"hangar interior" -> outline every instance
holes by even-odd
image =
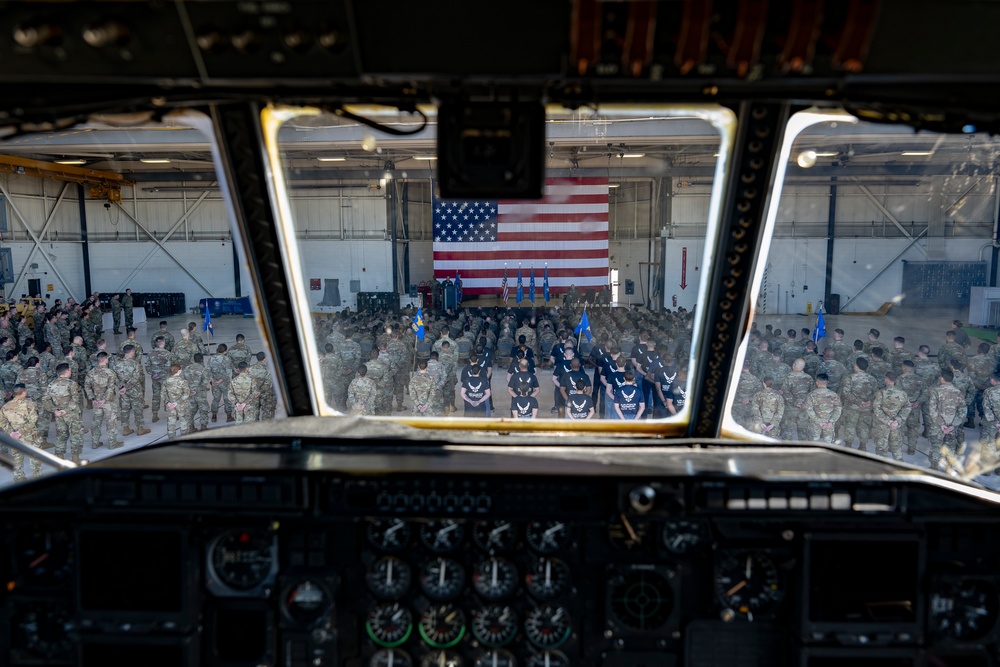
[[[236,247],[212,163],[209,140],[197,129],[149,121],[131,125],[93,123],[66,131],[24,135],[0,142],[0,154],[50,163],[48,170],[32,171],[0,159],[2,247],[10,249],[12,271],[3,287],[7,298],[19,297],[34,279],[51,298],[83,298],[88,291],[184,292],[189,309],[201,298],[244,296],[251,285]],[[835,296],[843,312],[875,311],[887,301],[908,309],[922,304],[903,289],[906,263],[981,263],[985,285],[996,285],[996,235],[1000,196],[996,172],[997,145],[982,133],[948,137],[880,124],[831,122],[813,126],[794,140],[756,312],[762,314],[804,313]],[[425,129],[411,136],[394,136],[348,120],[323,114],[294,117],[279,130],[278,139],[306,279],[318,281],[308,297],[316,313],[356,305],[356,292],[397,292],[406,304],[409,285],[433,280],[431,196],[434,186],[435,129],[433,113]],[[551,115],[547,124],[546,173],[550,177],[600,176],[609,178],[609,261],[617,302],[693,307],[703,264],[713,182],[721,148],[719,133],[702,118],[658,115],[655,109],[583,110]],[[119,173],[131,182],[120,186],[121,202],[90,196],[89,188],[59,174],[65,167]],[[419,126],[413,115],[381,110],[378,122],[407,131]],[[340,306],[322,305],[328,280],[339,281]],[[967,308],[969,295],[957,293],[947,306]],[[624,280],[635,281],[635,295],[625,295]]]

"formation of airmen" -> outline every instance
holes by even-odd
[[[754,432],[784,439],[819,440],[867,450],[870,440],[877,455],[903,460],[903,454],[916,455],[919,436],[928,438],[928,465],[938,467],[944,447],[956,454],[966,441],[965,428],[975,428],[977,416],[980,424],[981,459],[991,468],[996,459],[996,442],[1000,429],[1000,333],[995,344],[972,341],[956,319],[946,333],[934,359],[929,345],[919,345],[915,352],[907,349],[904,336],[894,337],[889,345],[882,342],[880,330],[871,328],[864,339],[847,342],[844,330],[837,328],[830,339],[820,339],[824,346],[821,354],[807,329],[783,331],[768,324],[762,333],[755,323],[750,334],[750,347],[737,388],[732,418]]]
[[[109,301],[116,333],[120,333],[121,315],[125,315],[126,337],[115,349],[103,335],[103,312],[98,292],[82,303],[56,301],[51,309],[39,304],[30,325],[27,317],[10,310],[0,316],[0,388],[5,403],[0,408],[0,428],[13,437],[33,446],[54,450],[55,455],[79,463],[85,440],[84,412],[91,411],[90,438],[92,448],[116,449],[125,445],[121,437],[146,435],[145,410],[151,407],[151,422],[166,419],[169,438],[209,426],[209,420],[216,423],[220,407],[224,408],[227,423],[272,419],[277,401],[264,352],[253,353],[239,334],[234,345],[219,344],[211,355],[194,321],[174,335],[163,320],[151,337],[147,354],[133,326],[131,289],[121,298],[116,293]],[[12,451],[15,482],[26,479],[23,453]],[[146,374],[151,378],[151,402],[146,402]],[[32,459],[32,475],[40,474],[40,465]],[[53,421],[56,425],[54,442],[48,441]]]
[[[339,412],[360,415],[384,415],[406,411],[415,416],[445,416],[462,409],[466,417],[536,418],[539,410],[537,397],[546,383],[553,396],[552,416],[573,419],[636,419],[665,417],[682,409],[686,396],[686,366],[691,344],[692,314],[683,309],[654,313],[632,309],[596,309],[588,311],[591,337],[574,334],[583,311],[570,306],[548,310],[492,308],[460,308],[456,312],[424,313],[424,340],[418,340],[412,327],[413,313],[344,313],[314,319],[314,329],[319,350],[324,390],[329,404]],[[494,377],[503,374],[506,396],[493,395]],[[540,381],[536,371],[543,369],[553,373]]]

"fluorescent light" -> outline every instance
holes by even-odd
[[[416,160],[426,161],[437,160],[437,156],[414,156],[413,159]]]
[[[645,156],[645,153],[627,153],[620,156],[623,158],[641,158]]]
[[[834,157],[838,155],[838,153],[836,152],[817,152],[815,153],[816,157]]]
[[[326,157],[322,158],[316,158],[320,162],[341,162],[346,161],[346,157]]]
[[[619,188],[621,184],[615,183],[607,185],[610,188]]]
[[[933,151],[905,151],[900,154],[903,156],[928,156],[933,155]]]
[[[56,164],[65,165],[85,165],[87,161],[79,159],[69,159],[65,160],[59,160],[55,161]]]
[[[170,159],[140,159],[140,162],[147,164],[165,164],[170,163]]]

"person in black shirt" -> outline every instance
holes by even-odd
[[[512,398],[518,396],[518,389],[521,384],[526,384],[530,387],[529,395],[536,397],[540,391],[540,387],[536,376],[528,371],[528,361],[525,359],[520,359],[518,363],[518,370],[510,376],[508,383],[508,392]]]
[[[565,396],[560,385],[560,379],[564,374],[568,373],[572,370],[571,359],[573,354],[566,350],[565,353],[567,357],[553,368],[552,380],[554,387],[553,396],[554,406],[551,412],[558,413],[561,418],[564,414]]]
[[[618,389],[625,384],[625,374],[632,371],[628,366],[624,357],[619,355],[606,377],[605,418],[610,419],[619,419],[614,406]]]
[[[658,361],[653,370],[653,374],[654,392],[655,400],[653,404],[653,418],[665,418],[670,414],[666,407],[666,399],[677,376],[677,370],[673,358],[665,354]]]
[[[490,394],[490,386],[485,377],[481,376],[481,370],[478,365],[472,368],[472,374],[462,384],[461,395],[465,403],[465,409],[464,416],[469,417],[489,417],[488,401]]]
[[[616,390],[614,405],[616,413],[621,420],[635,420],[640,419],[645,409],[645,404],[639,388],[636,384],[636,375],[634,371],[629,370],[624,373],[625,383]]]
[[[527,385],[523,384],[518,387],[518,395],[512,398],[511,405],[511,414],[513,418],[524,419],[533,419],[537,417],[538,407],[538,402],[535,397],[529,395],[531,388]]]
[[[571,394],[568,398],[566,406],[566,416],[571,419],[578,420],[583,420],[592,419],[595,413],[594,403],[592,397],[586,392],[588,385],[583,379],[577,378],[575,381],[575,393]]]
[[[526,355],[523,350],[517,349],[507,370],[507,379],[509,383],[510,377],[519,369],[519,361],[524,358],[528,363],[528,371],[533,374],[535,373],[535,365],[531,358]]]
[[[665,394],[666,401],[665,401],[668,412],[672,415],[678,414],[685,405],[687,389],[686,378],[687,368],[679,368],[677,371],[677,376],[670,388],[669,393]]]

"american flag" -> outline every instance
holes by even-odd
[[[501,287],[502,295],[502,300],[506,302],[509,296],[509,288],[507,278],[507,271],[505,266]]]
[[[547,179],[544,199],[538,201],[480,200],[462,201],[434,199],[432,203],[434,231],[433,253],[435,279],[442,280],[461,270],[464,295],[496,295],[497,285],[506,293],[506,266],[548,264],[551,292],[563,294],[572,283],[581,288],[608,285],[608,180],[604,178]]]

